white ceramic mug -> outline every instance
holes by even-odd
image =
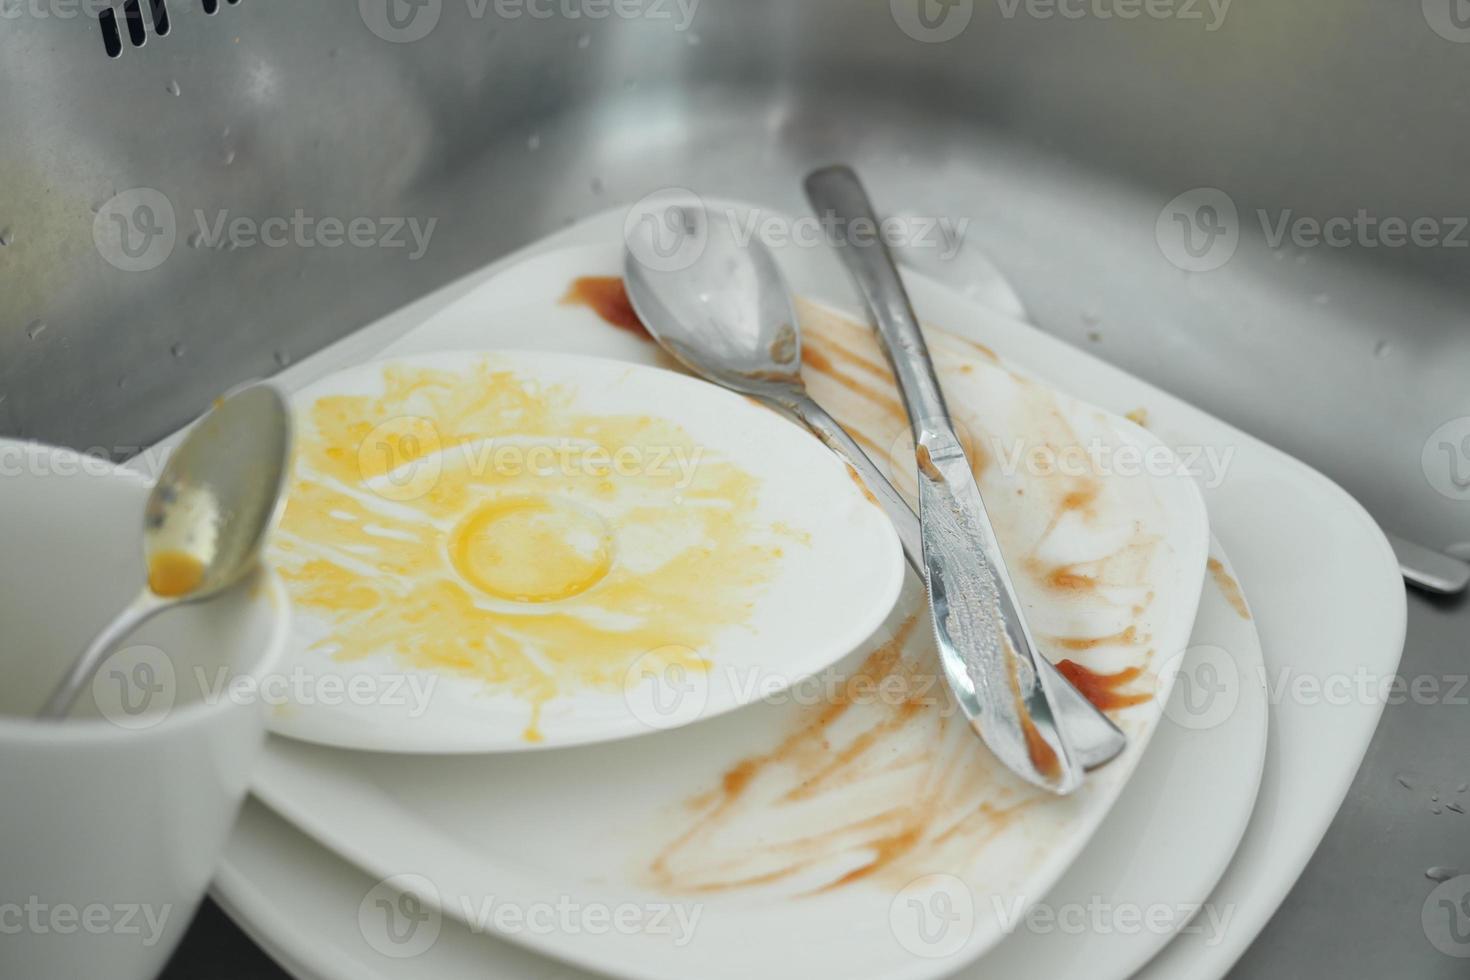
[[[66,722],[41,722],[32,717],[89,638],[143,587],[142,521],[147,481],[101,460],[39,445],[0,440],[0,977],[33,980],[92,978],[146,980],[159,974],[198,906],[243,799],[264,738],[265,704],[249,694],[273,667],[285,642],[290,609],[278,578],[266,571],[219,599],[169,611],[141,630],[106,661]]]

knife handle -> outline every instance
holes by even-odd
[[[946,404],[917,319],[881,233],[881,227],[861,182],[850,168],[836,164],[810,173],[804,182],[807,195],[820,216],[838,228],[836,246],[844,251],[843,259],[869,307],[886,342],[884,346],[911,421],[916,446],[925,446],[931,454],[947,450],[947,442],[958,446]]]

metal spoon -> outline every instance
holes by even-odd
[[[279,511],[291,454],[291,418],[285,400],[274,388],[258,384],[241,388],[219,400],[196,424],[173,453],[145,505],[144,553],[149,581],[140,594],[101,631],[71,667],[38,716],[49,719],[64,718],[105,657],[124,638],[157,614],[180,604],[206,600],[232,587],[256,567],[262,545]]]
[[[726,216],[696,207],[674,207],[661,223],[641,223],[632,228],[624,260],[625,284],[632,305],[651,335],[685,367],[713,382],[787,410],[855,468],[894,525],[909,563],[922,578],[924,574],[921,528],[915,512],[841,425],[810,397],[800,376],[801,339],[789,292],[774,258],[758,239],[740,242]],[[1064,727],[1078,763],[1093,769],[1113,759],[1126,747],[1126,737],[1043,657],[1036,658],[1047,676],[1059,725]],[[630,237],[655,234],[670,227],[698,245],[675,264],[657,260],[656,243]],[[946,677],[953,687],[959,680],[945,661]],[[967,697],[956,698],[973,721]]]

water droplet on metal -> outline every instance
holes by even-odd
[[[0,247],[7,247],[11,245],[14,239],[12,230],[8,227],[0,228]]]
[[[541,137],[537,134],[532,134],[527,141],[527,149],[534,152],[540,148],[541,142]]]
[[[176,97],[181,96],[181,88],[176,80],[170,80],[167,87],[167,91],[172,95]]]
[[[1459,803],[1448,803],[1446,808],[1458,814],[1465,814],[1465,809]]]
[[[227,149],[222,156],[223,165],[227,167],[232,165],[235,161],[237,155],[235,150],[231,149]]]
[[[124,389],[128,386],[129,380],[128,376],[125,375],[118,378],[115,386],[119,389]]]
[[[591,35],[584,33],[577,38],[577,48],[584,50],[590,47],[591,41]]]
[[[48,324],[43,320],[38,320],[31,321],[26,330],[28,339],[35,340],[48,329]]]
[[[291,362],[290,356],[286,351],[278,350],[273,352],[274,360],[278,367],[283,368],[287,367]]]
[[[1436,882],[1444,882],[1456,877],[1460,874],[1458,869],[1450,867],[1438,866],[1434,866],[1425,871],[1426,878]]]
[[[1392,348],[1390,343],[1386,340],[1379,340],[1374,347],[1374,355],[1381,358],[1388,356],[1391,352]]]
[[[189,235],[187,242],[190,247],[197,249],[203,247],[204,243],[204,232],[197,230]]]
[[[185,353],[185,345],[181,343],[175,343],[170,347],[170,352],[173,357],[177,359],[183,357]]]
[[[1436,805],[1431,805],[1430,810],[1432,814],[1438,815],[1442,814],[1443,810],[1440,806]]]
[[[1439,796],[1437,793],[1433,793],[1430,798],[1432,802],[1439,802]]]
[[[591,192],[595,195],[600,195],[604,189],[604,184],[601,178],[593,176],[590,181],[590,186]]]
[[[1407,789],[1413,789],[1412,785],[1404,775],[1399,774],[1395,776],[1395,780],[1403,787]]]

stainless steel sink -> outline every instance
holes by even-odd
[[[970,223],[952,272],[984,254],[1006,274],[1042,327],[1185,397],[1315,465],[1352,490],[1386,526],[1435,549],[1470,551],[1470,331],[1466,316],[1470,202],[1462,173],[1470,148],[1459,92],[1470,64],[1470,27],[1457,0],[1389,6],[1364,0],[1158,0],[683,0],[363,0],[360,4],[168,1],[169,33],[159,37],[151,0],[117,6],[116,58],[91,0],[0,0],[0,433],[128,454],[182,423],[232,382],[269,373],[428,291],[580,216],[674,185],[802,213],[801,173],[837,158],[859,166],[880,207]],[[1468,818],[1436,814],[1393,778],[1401,770],[1456,784],[1470,777],[1455,748],[1470,741],[1470,714],[1445,704],[1392,706],[1347,808],[1278,921],[1238,969],[1242,977],[1299,973],[1448,975],[1454,964],[1426,941],[1418,920],[1426,866],[1461,860]],[[211,244],[220,220],[290,218],[372,220],[372,244]],[[1415,598],[1405,674],[1460,675],[1467,607]],[[423,253],[380,244],[393,221],[435,222]]]

